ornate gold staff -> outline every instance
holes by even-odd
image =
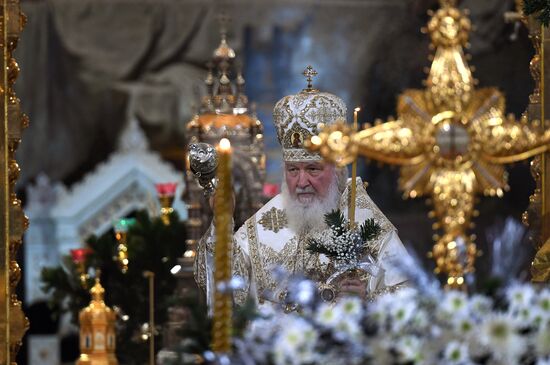
[[[212,333],[213,342],[212,345],[212,351],[219,353],[231,353],[232,313],[232,297],[230,292],[220,290],[220,284],[228,283],[231,277],[231,246],[232,240],[231,236],[232,200],[231,167],[231,148],[229,139],[222,138],[217,149],[219,162],[217,171],[218,183],[214,206],[214,215],[216,234],[215,255],[215,264],[214,281],[215,285],[213,326]]]

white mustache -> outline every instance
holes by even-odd
[[[315,189],[311,186],[308,186],[304,188],[296,187],[295,193],[297,194],[306,193],[315,193]]]

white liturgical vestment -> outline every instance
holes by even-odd
[[[235,233],[233,241],[232,263],[234,275],[240,276],[245,282],[244,288],[235,292],[236,303],[243,303],[249,295],[260,303],[267,299],[272,300],[286,291],[285,284],[276,281],[272,269],[278,266],[291,273],[301,273],[319,283],[324,282],[335,271],[325,256],[309,252],[306,248],[308,240],[308,233],[299,234],[290,228],[282,197],[280,193],[266,204]],[[359,177],[357,183],[355,220],[359,226],[367,219],[372,218],[381,226],[381,231],[374,244],[373,256],[377,265],[381,269],[379,274],[375,277],[369,275],[365,278],[368,282],[367,293],[371,295],[390,290],[405,282],[405,278],[396,271],[391,263],[393,257],[408,255],[398,236],[395,228],[373,202],[363,187]],[[198,244],[195,265],[195,278],[200,287],[206,292],[208,304],[211,308],[214,292],[214,278],[213,274],[214,262],[213,256],[215,237],[212,224]],[[349,195],[349,183],[340,199],[339,208],[347,218]]]

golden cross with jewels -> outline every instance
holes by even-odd
[[[356,133],[343,122],[325,127],[319,135],[313,137],[307,145],[312,151],[318,151],[324,158],[341,166],[353,161],[360,155],[389,164],[401,166],[399,184],[405,198],[429,197],[433,205],[430,217],[436,219],[433,228],[439,232],[434,235],[435,244],[430,254],[436,262],[436,272],[446,274],[448,287],[460,287],[464,285],[464,274],[473,271],[475,259],[478,255],[474,236],[466,233],[473,225],[472,220],[478,213],[475,209],[475,196],[479,194],[501,197],[508,188],[504,165],[529,158],[548,150],[550,139],[550,130],[541,133],[536,123],[530,124],[524,116],[517,122],[513,116],[504,116],[505,98],[496,88],[475,89],[476,82],[462,49],[467,43],[471,24],[465,13],[456,8],[453,2],[441,0],[441,9],[429,13],[431,17],[425,30],[430,33],[434,56],[426,81],[426,89],[407,90],[398,97],[397,120],[380,121]]]

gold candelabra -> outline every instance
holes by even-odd
[[[518,123],[514,117],[504,115],[505,99],[496,88],[475,89],[476,82],[462,49],[467,43],[471,25],[466,13],[456,8],[454,1],[441,1],[441,8],[435,12],[430,12],[431,18],[424,31],[430,33],[434,55],[426,81],[426,88],[421,90],[407,90],[399,96],[397,109],[398,119],[385,122],[377,121],[374,126],[366,125],[364,130],[356,133],[342,121],[325,129],[308,143],[309,148],[320,153],[326,159],[340,165],[348,164],[360,155],[386,163],[402,166],[399,182],[405,198],[429,196],[434,207],[429,216],[436,219],[433,229],[442,233],[434,235],[435,244],[430,254],[436,262],[436,272],[447,274],[447,285],[456,287],[464,285],[464,274],[473,271],[475,258],[479,255],[473,237],[466,232],[473,225],[472,220],[478,213],[474,208],[475,194],[501,197],[508,188],[504,165],[529,158],[547,150],[550,139],[550,131],[538,132],[539,122],[528,123],[527,118],[523,116]]]
[[[88,285],[87,280],[88,282],[89,276],[87,272],[86,261],[87,255],[91,253],[91,250],[87,248],[81,248],[79,249],[74,249],[70,250],[71,256],[74,264],[75,264],[79,278],[80,283],[83,288],[87,289]]]
[[[172,206],[174,199],[177,186],[177,183],[160,183],[156,184],[156,188],[158,195],[159,200],[161,207],[160,211],[162,220],[165,225],[170,225],[170,214],[172,214],[174,210]]]
[[[116,221],[114,227],[116,240],[117,240],[117,259],[120,268],[123,273],[127,273],[129,263],[128,250],[128,240],[127,242],[128,232],[129,228],[135,223],[135,219],[131,218],[125,218]]]
[[[214,305],[214,311],[212,335],[213,340],[212,347],[213,351],[220,353],[229,353],[231,349],[232,315],[232,296],[230,292],[221,289],[224,283],[228,283],[231,278],[231,252],[232,236],[231,227],[232,211],[231,207],[232,201],[231,164],[231,149],[229,139],[222,138],[218,147],[218,154],[219,162],[217,174],[218,180],[218,185],[215,197],[214,208],[214,216],[216,233],[215,254],[215,265],[214,280],[215,284]]]

